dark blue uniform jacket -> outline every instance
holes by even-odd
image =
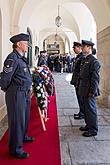
[[[22,57],[15,49],[13,52],[8,55],[4,63],[3,72],[1,72],[0,77],[0,85],[2,90],[6,92],[6,91],[11,90],[25,90],[25,91],[29,90],[31,85],[32,81],[31,73],[30,73],[28,65],[25,57]]]
[[[99,94],[99,88],[98,88],[100,77],[99,75],[100,67],[99,61],[91,54],[92,55],[88,55],[81,63],[79,78],[79,92],[78,90],[79,95],[84,96],[88,96],[89,94],[90,93],[94,95],[94,96],[98,96]]]
[[[73,71],[72,78],[70,84],[74,85],[76,88],[77,83],[80,70],[80,68],[81,62],[84,56],[82,53],[79,53],[76,58],[75,61]]]

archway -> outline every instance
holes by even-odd
[[[64,54],[65,52],[65,47],[63,39],[56,33],[55,35],[51,35],[47,37],[44,41],[45,41],[45,51],[46,49],[48,53],[51,54],[60,54],[58,53]]]

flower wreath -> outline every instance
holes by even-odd
[[[46,108],[47,108],[48,104],[47,95],[48,92],[48,95],[52,95],[54,92],[54,82],[52,74],[47,66],[43,66],[41,67],[35,67],[33,71],[32,72],[33,83],[32,88],[33,86],[33,93],[35,94],[37,101],[38,105],[42,111],[43,110]]]

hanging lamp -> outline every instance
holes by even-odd
[[[55,19],[55,23],[57,27],[60,27],[62,24],[62,19],[59,15],[59,4],[58,6],[58,15]]]

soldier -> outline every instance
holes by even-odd
[[[38,59],[38,63],[37,66],[39,66],[46,65],[47,67],[47,56],[46,51],[40,51],[40,55]]]
[[[1,88],[5,93],[6,104],[7,108],[8,122],[9,131],[8,129],[9,143],[9,151],[11,155],[20,159],[29,157],[29,154],[23,150],[23,141],[28,142],[34,141],[33,137],[29,137],[26,135],[28,127],[28,123],[30,114],[30,88],[32,83],[32,79],[27,62],[26,57],[25,59],[24,55],[28,50],[28,45],[29,37],[27,34],[21,33],[19,34],[14,36],[10,38],[10,40],[13,44],[13,52],[10,53],[7,57],[4,63],[3,71],[0,74],[0,84]]]
[[[83,119],[84,117],[83,102],[83,98],[79,95],[78,94],[78,85],[77,85],[79,73],[80,71],[80,65],[82,60],[84,56],[82,53],[82,48],[81,50],[82,46],[81,48],[81,43],[77,42],[74,42],[73,49],[74,51],[77,55],[77,57],[76,57],[74,65],[73,70],[72,78],[70,84],[74,85],[75,89],[78,102],[80,110],[79,113],[75,114],[74,115],[74,119]]]
[[[48,61],[47,59],[48,66],[51,72],[52,70],[53,72],[54,63],[54,59],[53,55],[48,55]]]
[[[85,131],[82,135],[86,137],[95,136],[97,135],[98,129],[97,111],[96,108],[96,96],[100,95],[99,94],[99,88],[98,88],[100,76],[99,77],[100,65],[98,59],[96,59],[92,54],[92,50],[94,45],[95,44],[90,41],[82,40],[82,52],[85,56],[85,59],[82,61],[80,70],[79,81],[79,85],[78,94],[83,97],[84,101],[85,119],[86,126],[84,127],[80,127],[81,132],[82,131]]]

